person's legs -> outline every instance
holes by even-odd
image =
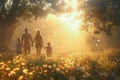
[[[24,50],[26,56],[28,54],[28,50]]]
[[[47,53],[47,57],[50,57],[50,53]]]
[[[16,56],[18,56],[18,50],[16,53]]]
[[[30,54],[30,50],[28,50],[28,54]]]
[[[27,48],[26,44],[24,44],[24,48],[25,56],[27,53]]]
[[[23,58],[27,58],[27,50],[25,48],[24,51]]]
[[[41,55],[41,48],[38,49],[38,54]]]
[[[27,50],[28,48],[28,54],[30,54],[31,48],[29,44]]]
[[[25,51],[24,49],[25,55],[27,53],[26,49]]]
[[[38,45],[36,43],[36,53],[38,57]]]
[[[38,47],[36,47],[36,53],[38,56]]]

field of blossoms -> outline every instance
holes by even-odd
[[[21,54],[17,56],[13,56],[15,57],[9,55],[2,57],[4,56],[0,55],[0,80],[120,80],[120,52],[118,51],[114,51],[114,50],[112,51],[108,51],[101,53],[76,53],[78,52],[73,53],[57,55],[52,55],[52,56],[48,58],[43,54],[40,56],[39,57],[34,54],[31,54],[27,55]]]

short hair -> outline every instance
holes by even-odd
[[[27,27],[26,29],[25,27],[25,31],[28,31]]]
[[[20,41],[20,38],[18,38],[18,41]]]
[[[40,34],[40,31],[38,29],[37,34]]]
[[[47,42],[47,45],[51,45],[51,43],[49,42]]]

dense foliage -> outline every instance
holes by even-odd
[[[119,10],[120,6],[120,1],[118,0],[89,0],[85,3],[84,7],[83,7],[86,13],[85,14],[86,20],[89,24],[90,26],[92,21],[93,27],[97,28],[95,29],[97,30],[93,33],[97,34],[101,32],[100,31],[106,32],[108,35],[112,35],[112,31],[115,27],[118,28],[119,28],[120,24],[119,21],[120,23],[120,8]]]
[[[67,12],[64,10],[65,4],[64,0],[0,0],[0,25],[3,24],[9,23],[13,24],[15,23],[17,18],[22,17],[25,19],[29,18],[33,16],[34,16],[36,20],[39,17],[43,17],[47,15],[49,13],[53,13],[62,12],[60,13]],[[79,2],[80,4],[79,9],[83,9],[85,11],[85,15],[86,23],[92,24],[90,23],[92,22],[97,29],[97,31],[103,31],[110,35],[112,28],[112,27],[116,26],[119,27],[120,17],[120,1],[118,0],[88,0],[82,1],[80,0]]]
[[[15,21],[18,19],[16,18],[23,17],[24,19],[29,18],[33,16],[34,16],[36,20],[37,17],[42,17],[46,15],[48,13],[52,12],[52,9],[54,9],[54,11],[58,9],[56,8],[60,5],[57,5],[57,4],[59,0],[0,0],[0,24],[4,24],[8,23],[15,24]],[[12,18],[14,21],[11,21]]]
[[[8,44],[10,41],[13,33],[16,28],[16,23],[18,23],[18,18],[28,19],[32,17],[34,17],[36,19],[39,17],[45,17],[48,13],[52,12],[50,13],[55,13],[57,9],[58,10],[59,10],[58,7],[59,4],[57,4],[59,0],[0,0],[0,51],[4,51],[8,50]]]

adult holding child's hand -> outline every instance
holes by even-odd
[[[31,45],[33,42],[32,37],[30,33],[28,33],[28,29],[26,27],[25,32],[22,36],[21,42],[23,46],[23,48],[26,54],[27,52],[29,54],[31,50]]]
[[[41,53],[41,49],[43,46],[43,40],[41,34],[40,36],[40,31],[38,30],[36,34],[34,39],[36,50],[37,55],[39,56]]]

